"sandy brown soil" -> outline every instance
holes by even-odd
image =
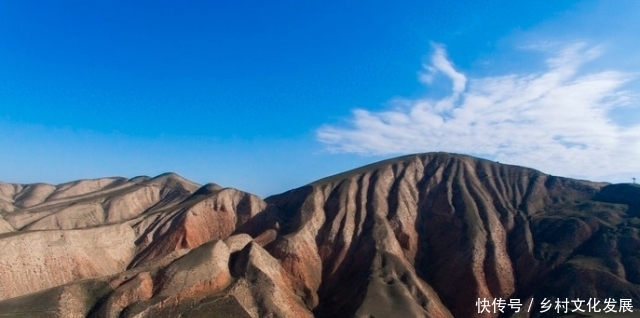
[[[173,174],[148,177],[84,180],[58,185],[0,183],[0,317],[13,317],[237,317],[498,317],[498,313],[478,313],[477,299],[594,298],[630,298],[635,306],[640,307],[640,187],[630,184],[611,185],[551,176],[528,168],[506,165],[461,155],[430,153],[395,158],[333,176],[263,200],[249,193],[212,184],[201,186]],[[532,312],[517,317],[544,317],[535,301]],[[514,312],[505,312],[502,317],[511,317]]]

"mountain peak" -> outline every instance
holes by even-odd
[[[464,155],[439,152],[418,154],[389,159],[319,180],[308,185],[263,199],[249,193],[211,183],[200,186],[173,173],[150,177],[81,180],[60,185],[1,185],[0,244],[6,247],[0,255],[0,281],[16,283],[0,290],[0,313],[24,313],[43,312],[78,317],[208,315],[302,317],[403,316],[497,318],[497,313],[478,313],[475,303],[478,299],[533,300],[531,317],[539,317],[540,298],[610,298],[614,294],[640,305],[640,258],[639,185],[610,185],[553,176],[534,170]],[[64,299],[85,299],[71,307]]]

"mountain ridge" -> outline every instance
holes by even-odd
[[[623,297],[640,304],[640,222],[637,212],[640,187],[592,182],[548,175],[534,169],[503,164],[459,154],[429,153],[398,157],[340,173],[264,199],[242,191],[213,184],[199,185],[171,173],[151,178],[117,178],[102,183],[106,193],[87,194],[76,187],[77,196],[65,196],[73,186],[55,188],[46,198],[59,191],[57,204],[36,203],[44,194],[23,194],[26,205],[16,201],[15,189],[29,189],[24,185],[0,184],[0,232],[8,225],[11,237],[0,236],[0,244],[14,244],[26,234],[38,237],[43,229],[61,231],[89,231],[115,225],[131,228],[132,237],[122,236],[132,250],[115,252],[125,264],[109,272],[95,272],[85,256],[68,257],[70,262],[90,266],[71,275],[46,272],[34,261],[24,268],[25,272],[40,270],[50,284],[39,285],[37,275],[18,277],[36,287],[18,293],[0,290],[0,311],[18,314],[39,297],[86,299],[95,292],[101,297],[68,307],[60,301],[51,300],[47,312],[103,317],[196,315],[211,311],[246,317],[273,316],[361,317],[401,315],[431,317],[498,317],[498,313],[478,313],[476,299],[519,299],[523,303],[543,297]],[[8,261],[13,255],[0,256],[0,279],[16,281]],[[36,257],[46,260],[60,257],[41,250]],[[544,317],[536,303],[529,317]],[[202,272],[202,266],[215,266],[214,272]],[[175,278],[193,283],[175,285]]]

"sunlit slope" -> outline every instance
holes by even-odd
[[[171,173],[152,178],[82,180],[62,185],[0,185],[0,232],[0,280],[7,283],[0,291],[0,312],[3,316],[160,317],[225,315],[232,317],[498,317],[496,312],[478,314],[477,299],[519,299],[524,304],[533,299],[531,318],[540,316],[539,301],[546,297],[577,299],[602,298],[631,299],[634,305],[640,305],[640,187],[630,184],[609,185],[547,175],[535,170],[449,153],[429,153],[395,158],[332,176],[266,199],[239,190],[211,184],[200,186]]]

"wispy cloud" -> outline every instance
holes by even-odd
[[[585,64],[602,56],[604,49],[579,42],[561,46],[547,44],[529,48],[543,51],[547,56],[544,70],[535,73],[471,78],[457,71],[442,45],[435,45],[429,64],[425,65],[418,79],[426,85],[430,85],[438,73],[446,76],[452,83],[451,95],[438,99],[428,97],[392,100],[387,111],[374,112],[363,109],[355,109],[349,122],[343,125],[325,125],[317,130],[317,137],[330,151],[376,155],[382,155],[434,151],[445,151],[472,154],[504,162],[534,167],[549,173],[582,178],[627,180],[640,172],[640,123],[632,126],[617,125],[608,115],[620,107],[637,104],[632,92],[626,91],[623,86],[633,78],[632,74],[615,70],[604,70],[586,73],[580,71]]]

